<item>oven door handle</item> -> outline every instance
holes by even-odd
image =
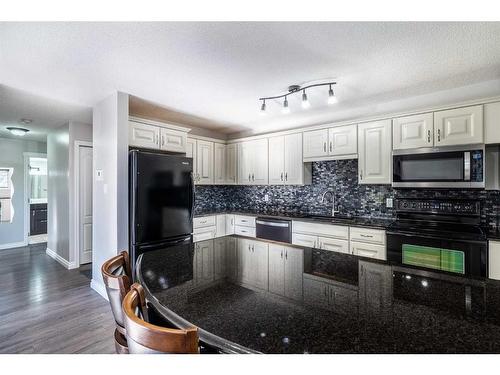
[[[390,231],[386,231],[386,235],[391,235],[408,237],[421,238],[426,238],[430,239],[443,240],[457,242],[471,243],[482,244],[486,244],[487,240],[479,240],[457,239],[451,239],[447,237],[433,236],[429,235],[425,235],[408,232]]]

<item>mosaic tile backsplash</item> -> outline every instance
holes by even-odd
[[[392,218],[396,215],[393,210],[385,206],[385,198],[455,198],[480,200],[482,209],[482,221],[484,225],[497,224],[500,213],[500,192],[496,191],[475,190],[427,189],[395,189],[388,185],[358,185],[357,176],[357,159],[316,162],[312,163],[312,184],[304,186],[196,186],[196,197],[195,214],[201,214],[211,212],[236,211],[253,211],[265,214],[294,213],[310,213],[328,215],[332,212],[329,195],[326,203],[321,203],[321,196],[327,190],[335,191],[336,205],[342,215],[385,218]],[[269,201],[265,202],[264,197],[268,193]]]

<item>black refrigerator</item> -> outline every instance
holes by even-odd
[[[192,242],[194,203],[194,184],[192,170],[192,158],[138,150],[131,150],[129,154],[129,219],[130,255],[133,272],[135,272],[135,263],[140,254],[149,251],[165,249],[174,246],[184,246],[189,247]]]

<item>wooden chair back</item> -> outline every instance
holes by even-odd
[[[127,341],[130,354],[164,353],[189,354],[199,353],[198,338],[197,328],[185,329],[174,329],[157,326],[149,323],[142,318],[147,315],[147,309],[144,294],[144,290],[140,284],[136,283],[131,286],[130,292],[125,297],[123,304],[123,308]]]
[[[124,320],[122,308],[122,304],[123,300],[130,289],[132,277],[130,269],[130,262],[128,252],[122,251],[120,254],[108,260],[102,265],[101,270],[102,275],[111,307],[112,312],[114,316],[118,331],[125,336]]]

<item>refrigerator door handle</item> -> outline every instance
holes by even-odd
[[[191,172],[190,176],[192,200],[192,204],[190,214],[190,220],[192,224],[194,216],[195,197],[195,186],[194,181],[193,172]]]

